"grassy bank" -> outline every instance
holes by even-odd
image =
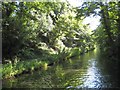
[[[8,63],[4,65],[3,65],[2,69],[3,67],[2,72],[2,78],[8,78],[12,77],[25,73],[31,72],[36,69],[40,68],[44,68],[47,64],[47,62],[37,60],[34,60],[30,61],[20,61],[16,63],[12,64],[13,63]]]
[[[46,69],[47,69],[47,66],[50,66],[55,64],[59,64],[64,62],[69,59],[73,57],[79,56],[81,54],[86,53],[81,50],[82,49],[76,48],[67,49],[63,48],[65,49],[60,50],[55,54],[43,54],[43,56],[41,57],[36,58],[38,59],[26,60],[18,60],[16,57],[16,60],[13,60],[16,62],[12,63],[10,62],[6,64],[3,64],[1,69],[3,70],[0,70],[2,73],[2,79],[14,77],[16,77],[22,74],[27,73],[34,72],[32,71],[37,70],[41,68]]]

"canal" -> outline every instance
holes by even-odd
[[[108,68],[105,63],[105,58],[100,56],[100,54],[99,50],[94,49],[96,50],[92,51],[91,51],[85,54],[75,58],[73,58],[61,64],[49,67],[48,68],[47,70],[39,70],[34,72],[30,74],[25,74],[20,76],[20,77],[8,80],[3,80],[2,84],[3,86],[3,88],[67,88],[65,89],[74,88],[78,88],[76,89],[83,88],[115,88],[119,87],[118,82],[117,74],[113,72],[115,71],[111,69],[113,68]],[[109,64],[108,66],[110,67]]]

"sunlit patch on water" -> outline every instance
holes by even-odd
[[[118,86],[115,79],[113,78],[116,77],[108,73],[106,68],[102,64],[98,62],[99,58],[96,57],[94,53],[90,52],[91,53],[87,53],[84,55],[80,57],[82,58],[78,59],[74,59],[73,58],[72,63],[64,63],[64,64],[51,67],[48,68],[48,70],[39,70],[33,73],[34,74],[23,75],[15,79],[11,80],[3,80],[3,87],[12,88],[16,87],[27,88],[76,88],[82,90],[79,88],[98,88],[98,89],[99,90],[99,88],[114,88],[114,87]]]
[[[85,76],[84,74],[83,81],[84,83],[81,85],[76,87],[79,88],[83,87],[92,88],[100,88],[102,85],[101,80],[102,76],[100,75],[100,71],[99,70],[96,66],[96,62],[95,59],[91,59],[90,61],[89,59],[88,65],[89,63],[88,67],[89,66],[87,70],[87,72]]]
[[[88,61],[88,65],[86,74],[84,74],[84,76],[79,78],[80,82],[82,80],[83,83],[75,87],[74,88],[111,88],[112,84],[110,83],[108,83],[110,82],[106,80],[109,80],[110,75],[104,75],[104,76],[99,72],[101,72],[99,68],[98,69],[96,59],[91,59]],[[73,88],[73,87],[74,86],[69,86],[66,88]]]

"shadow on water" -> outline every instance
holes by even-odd
[[[92,51],[91,51],[87,53],[86,54],[76,58],[74,58],[71,60],[69,60],[64,63],[60,65],[53,66],[48,68],[48,70],[40,70],[31,74],[26,74],[14,79],[10,80],[3,80],[3,88],[39,88],[114,88],[118,87],[117,79],[116,76],[115,76],[110,73],[109,74],[109,70],[106,66],[105,62],[104,62],[101,60],[106,58],[103,57],[103,58],[100,56],[100,54],[99,50],[94,49],[96,50]]]

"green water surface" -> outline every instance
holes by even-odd
[[[30,74],[25,74],[20,76],[20,77],[12,79],[3,80],[2,84],[3,86],[3,88],[114,88],[118,87],[117,78],[108,72],[109,71],[107,67],[103,64],[106,62],[102,63],[101,62],[103,58],[104,60],[104,57],[100,57],[99,52],[96,50],[92,51],[91,51],[81,56],[74,58],[70,59],[63,63],[58,65],[55,65],[50,67],[49,66],[47,70],[39,70],[34,72]]]

